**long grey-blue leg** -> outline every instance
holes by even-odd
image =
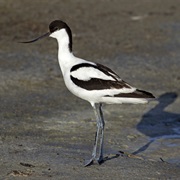
[[[93,159],[94,161],[97,155],[97,151],[98,143],[98,140],[100,144],[99,151],[99,158],[98,156],[97,160],[100,164],[103,160],[103,143],[104,127],[105,123],[104,122],[103,115],[101,107],[102,107],[102,106],[101,102],[100,104],[92,104],[93,109],[97,120],[97,130],[95,135],[94,148],[93,146],[92,158],[84,165],[87,166],[93,163]]]
[[[105,125],[102,109],[102,104],[100,104],[99,107],[100,122],[100,127],[101,131],[100,136],[100,144],[99,155],[98,159],[97,159],[99,163],[103,162],[103,153],[104,139],[104,129]]]

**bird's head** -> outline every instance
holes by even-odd
[[[46,33],[34,39],[29,41],[24,41],[20,43],[32,43],[37,41],[41,39],[49,36],[50,37],[55,38],[59,41],[63,40],[63,39],[68,37],[69,44],[69,48],[71,52],[72,50],[72,35],[71,30],[68,25],[64,22],[60,20],[54,20],[56,21],[52,21],[49,26],[49,32]]]

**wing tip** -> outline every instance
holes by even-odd
[[[112,96],[112,97],[127,98],[136,98],[149,99],[150,100],[155,99],[155,96],[151,93],[143,90],[135,89],[136,90],[130,93],[121,93],[113,95]],[[108,94],[107,96],[109,96]]]
[[[155,97],[152,93],[142,90],[137,89],[135,92],[138,92],[136,93],[142,96],[142,98],[154,99]]]

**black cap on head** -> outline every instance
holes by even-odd
[[[52,33],[56,31],[64,28],[65,29],[69,26],[64,22],[60,20],[56,20],[52,22],[51,22],[49,26],[50,33]]]

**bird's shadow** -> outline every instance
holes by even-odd
[[[131,154],[129,154],[125,152],[119,151],[119,153],[105,157],[103,162],[111,160],[120,156],[131,157],[140,158],[140,157],[136,155],[148,149],[149,146],[156,140],[162,138],[180,138],[180,114],[168,112],[164,109],[168,106],[174,102],[178,96],[177,93],[173,92],[169,92],[163,94],[157,99],[158,103],[157,105],[145,114],[143,115],[141,120],[140,121],[137,125],[137,130],[149,137],[150,140],[147,143]]]
[[[137,130],[149,137],[150,140],[144,145],[134,152],[132,154],[136,155],[144,151],[156,140],[162,138],[180,138],[180,114],[176,113],[166,112],[165,108],[174,102],[178,96],[177,93],[173,92],[170,92],[163,94],[157,99],[159,103],[153,108],[145,114],[143,116],[141,120],[137,125]]]

